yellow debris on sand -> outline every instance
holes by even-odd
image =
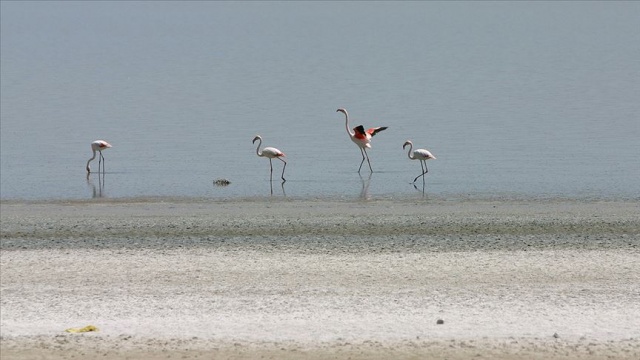
[[[93,332],[99,331],[100,330],[96,327],[92,325],[90,325],[80,328],[70,328],[65,330],[66,332],[73,333]]]

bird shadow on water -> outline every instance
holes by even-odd
[[[425,200],[430,199],[429,189],[428,184],[427,186],[428,181],[423,181],[421,185],[420,182],[416,182],[410,183],[415,191],[419,194],[420,198],[424,199]],[[432,194],[430,195],[433,195],[433,191]]]
[[[285,198],[286,197],[285,186],[284,186],[286,181],[287,180],[283,181],[282,180],[281,185],[282,194]],[[270,179],[270,195],[272,196],[274,195],[273,184],[273,179]]]
[[[425,192],[425,182],[423,181],[421,187],[417,185],[415,184],[417,183],[412,183],[413,186],[415,190],[421,193],[421,197],[424,198],[428,197],[427,196]]]
[[[104,193],[105,185],[105,174],[103,171],[102,173],[98,173],[96,174],[98,179],[97,183],[98,183],[97,187],[95,181],[91,179],[91,174],[87,174],[86,180],[89,187],[92,191],[92,198],[100,198],[105,197],[105,191]]]
[[[359,175],[362,185],[359,197],[360,200],[370,200],[371,198],[370,194],[369,193],[369,188],[371,180],[373,173],[370,173],[366,179],[360,174]]]

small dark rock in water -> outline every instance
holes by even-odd
[[[558,333],[554,333],[553,336],[555,338],[559,338],[560,336],[559,337]]]
[[[230,184],[231,182],[229,180],[222,178],[223,179],[218,179],[214,180],[214,185],[219,186],[226,186]]]
[[[444,324],[444,320],[442,319],[438,319],[436,323],[440,325],[440,324]]]

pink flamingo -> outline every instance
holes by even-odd
[[[265,157],[269,158],[270,163],[270,167],[271,177],[272,178],[273,169],[272,164],[272,158],[276,158],[280,160],[284,163],[283,169],[281,177],[283,181],[286,181],[284,174],[287,162],[281,157],[285,157],[285,154],[281,151],[275,148],[271,147],[264,147],[260,152],[260,147],[262,143],[262,138],[260,135],[256,135],[252,142],[255,143],[258,139],[259,143],[256,150],[257,155],[261,157]]]
[[[345,116],[345,123],[346,129],[352,141],[358,146],[360,150],[362,155],[362,160],[358,172],[359,173],[366,157],[367,161],[371,172],[373,172],[368,155],[366,151],[367,148],[371,148],[371,138],[381,131],[387,129],[387,126],[371,128],[365,131],[363,125],[361,125],[354,127],[352,132],[349,127],[349,117],[346,109],[340,108],[336,112],[342,112]]]
[[[104,150],[112,147],[112,145],[107,142],[103,140],[96,140],[91,143],[91,150],[92,148],[93,155],[87,162],[86,169],[88,174],[91,172],[90,167],[90,162],[95,159],[96,155],[96,152],[99,152],[99,168],[98,172],[100,172],[100,165],[102,162],[102,168],[104,173],[104,158],[102,154],[103,149]]]
[[[429,171],[426,164],[426,160],[435,159],[437,158],[429,151],[425,149],[417,149],[412,152],[413,145],[411,141],[407,140],[403,146],[404,150],[408,144],[410,147],[408,153],[408,157],[412,160],[420,160],[421,167],[423,172],[413,180],[414,184],[418,178],[422,176],[424,181],[424,175]]]

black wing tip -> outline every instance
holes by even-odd
[[[383,126],[385,127],[379,127],[377,128],[373,131],[372,136],[376,135],[377,133],[387,129],[389,127]]]

